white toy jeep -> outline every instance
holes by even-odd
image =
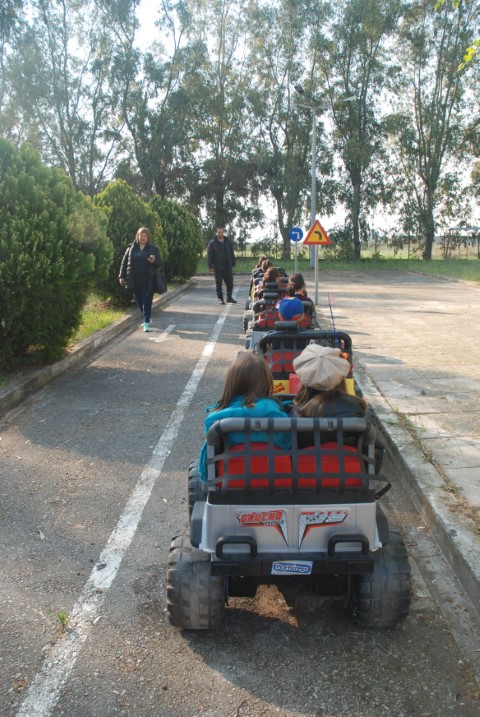
[[[191,463],[189,474],[190,531],[173,538],[168,565],[167,601],[170,622],[180,628],[197,630],[219,627],[228,597],[254,597],[259,584],[275,584],[290,606],[301,592],[312,591],[319,595],[342,595],[347,613],[356,624],[374,628],[392,627],[407,619],[411,601],[410,568],[407,552],[399,533],[389,529],[387,518],[377,502],[390,486],[380,475],[375,475],[375,430],[364,419],[281,418],[277,419],[221,419],[207,433],[208,483],[200,482],[196,465]],[[291,448],[277,449],[278,432],[291,435]]]

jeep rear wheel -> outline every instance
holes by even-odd
[[[167,609],[169,620],[171,624],[184,629],[201,630],[216,628],[221,626],[226,598],[225,579],[211,575],[210,554],[192,546],[189,539],[184,533],[172,540],[168,564],[167,579]]]
[[[403,541],[398,532],[390,531],[390,542],[374,555],[374,570],[372,574],[357,576],[353,579],[349,601],[346,608],[347,613],[353,623],[369,628],[385,628],[392,627],[403,622],[408,615],[411,602],[411,592],[410,567],[407,552]]]
[[[250,310],[244,312],[243,319],[243,328],[245,333],[247,332],[249,324],[253,319],[253,312]]]
[[[196,502],[200,500],[205,501],[208,494],[208,488],[207,483],[199,479],[198,474],[198,466],[196,462],[190,463],[188,474],[188,502],[189,520],[191,517],[193,509]]]
[[[207,483],[206,483],[195,477],[193,477],[188,479],[188,502],[189,520],[191,517],[194,505],[198,501],[205,501],[207,497],[208,492]]]

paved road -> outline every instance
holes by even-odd
[[[239,305],[218,307],[211,277],[205,277],[154,318],[155,330],[149,336],[137,329],[112,341],[94,359],[58,378],[5,417],[0,424],[0,455],[2,470],[2,499],[0,511],[0,714],[10,717],[212,717],[407,717],[476,717],[478,713],[478,616],[458,585],[424,521],[397,480],[386,502],[388,514],[401,528],[407,540],[414,574],[414,600],[409,620],[395,631],[365,632],[347,623],[339,600],[304,600],[291,611],[274,590],[261,590],[256,600],[230,600],[224,627],[215,633],[188,635],[168,626],[165,613],[165,571],[171,534],[186,522],[186,467],[201,443],[203,410],[219,394],[225,370],[243,344],[241,321],[248,279],[239,279]],[[339,328],[351,328],[360,361],[383,355],[377,338],[368,328],[369,296],[377,279],[367,277],[356,299],[364,305],[362,325],[342,303],[335,274],[330,287]],[[371,401],[389,416],[371,375],[356,367]],[[57,634],[55,623],[61,610],[70,617],[66,632]],[[412,448],[398,428],[406,453]],[[387,354],[401,366],[400,354]],[[351,295],[360,283],[349,282]],[[394,293],[394,281],[385,296]]]

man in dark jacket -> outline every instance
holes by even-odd
[[[224,234],[224,228],[218,226],[216,236],[208,243],[207,256],[208,266],[209,270],[214,272],[216,289],[217,296],[220,304],[225,304],[223,293],[223,282],[225,282],[228,303],[238,303],[232,298],[233,284],[233,268],[236,264],[236,260],[232,243]]]

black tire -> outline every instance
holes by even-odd
[[[223,578],[211,575],[210,554],[192,546],[187,535],[183,534],[172,539],[168,564],[167,579],[167,611],[170,624],[180,628],[190,630],[205,630],[221,627],[226,599],[226,583]]]
[[[196,475],[189,477],[188,484],[188,504],[189,520],[192,514],[193,508],[196,502],[200,500],[204,502],[207,498],[208,492],[208,487],[206,482],[202,481]]]
[[[189,464],[188,473],[188,477],[189,481],[190,479],[195,477],[196,479],[198,476],[198,462],[199,461],[195,460]]]
[[[243,317],[243,324],[244,332],[246,333],[250,322],[252,321],[253,317],[253,313],[250,309],[250,311],[245,311]]]
[[[367,575],[357,576],[353,578],[350,596],[346,609],[348,615],[355,624],[368,628],[389,628],[401,623],[408,617],[411,601],[411,571],[407,553],[403,540],[397,531],[390,531],[390,540],[374,557],[374,573]]]
[[[196,461],[192,461],[189,466],[188,475],[188,509],[189,521],[190,521],[194,505],[199,500],[204,501],[207,499],[208,493],[208,487],[206,482],[202,481],[198,478],[198,464]]]

